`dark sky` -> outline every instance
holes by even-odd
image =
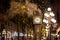
[[[59,17],[59,22],[60,20],[60,5],[58,8],[59,12],[58,11],[59,15],[58,13]]]
[[[0,0],[0,12],[5,12],[8,8],[9,10],[10,4],[10,0]]]
[[[59,24],[60,22],[60,0],[57,0],[55,4],[56,4],[58,13]]]
[[[8,9],[10,5],[10,1],[12,0],[0,0],[0,7],[1,5],[4,9]],[[43,1],[45,0],[36,0],[38,1],[34,0],[33,0],[34,2],[41,3]],[[50,0],[51,3],[54,3],[56,1],[54,0]],[[1,10],[1,6],[0,8]]]

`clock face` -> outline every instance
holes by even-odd
[[[41,23],[39,22],[41,21],[39,17],[36,17],[34,21],[37,23]]]

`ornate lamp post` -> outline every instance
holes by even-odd
[[[56,23],[55,14],[52,12],[50,6],[44,14],[44,17],[43,22],[47,24],[46,29],[46,37],[49,37],[47,36],[52,34],[51,33],[51,24],[52,24]],[[50,35],[50,39],[51,39],[51,36]]]

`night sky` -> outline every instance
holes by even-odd
[[[6,12],[10,7],[10,0],[0,0],[0,12]]]
[[[60,5],[58,8],[59,10],[58,14],[59,12],[59,22],[60,20]]]
[[[2,9],[2,11],[5,11],[10,8],[10,1],[12,0],[0,0],[0,13]],[[38,1],[34,0],[33,1],[39,4],[43,2],[41,1],[45,1],[43,0],[36,0]],[[49,1],[53,4],[55,1],[56,0],[51,0]]]

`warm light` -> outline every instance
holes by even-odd
[[[45,13],[44,16],[49,17],[49,14],[47,13]]]
[[[48,20],[44,19],[43,22],[48,23]]]
[[[46,31],[49,31],[47,28]]]
[[[30,36],[33,37],[33,35]]]
[[[56,15],[52,12],[50,12],[51,17],[52,16],[54,16]]]
[[[50,6],[47,10],[50,11],[51,11],[51,10]]]
[[[28,36],[31,36],[29,33]]]
[[[23,5],[22,4],[21,9],[25,9],[26,7],[27,6]]]
[[[56,23],[56,20],[53,18],[50,20],[54,23]]]
[[[2,34],[6,34],[6,30],[4,28]]]
[[[38,17],[36,17],[34,21],[37,23],[40,23],[41,19]]]
[[[23,35],[26,36],[27,36],[27,34]]]
[[[50,32],[46,31],[46,37],[48,37],[49,33]]]
[[[58,33],[57,35],[56,33],[57,37],[59,37]]]

